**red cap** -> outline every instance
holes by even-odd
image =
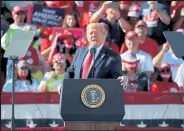
[[[65,54],[61,53],[56,53],[53,57],[53,63],[57,61],[65,62],[66,61],[66,57]]]
[[[125,39],[127,39],[138,38],[138,35],[135,33],[127,33],[125,37]]]
[[[136,23],[135,28],[137,28],[139,26],[145,26],[147,29],[147,25],[146,22],[142,21],[144,20],[140,20]]]
[[[160,66],[160,68],[161,70],[167,68],[169,68],[170,70],[171,66],[171,65],[166,63],[162,63]]]
[[[24,8],[23,8],[19,6],[15,6],[12,11],[12,15],[22,12],[25,12]]]

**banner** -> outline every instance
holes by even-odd
[[[184,93],[177,93],[173,94],[167,93],[151,93],[147,92],[143,93],[136,92],[138,93],[124,93],[125,107],[125,115],[120,124],[121,125],[117,127],[117,131],[118,130],[128,129],[125,127],[135,127],[131,130],[137,129],[142,130],[151,129],[155,129],[160,130],[165,128],[168,131],[170,128],[175,130],[174,128],[182,129],[184,126],[183,120],[184,116],[183,109],[184,111]],[[60,115],[59,100],[59,96],[57,92],[49,93],[27,93],[20,92],[15,94],[15,119],[16,117],[15,123],[17,128],[22,128],[26,127],[30,128],[45,127],[60,127],[64,126],[64,121]],[[1,128],[11,128],[11,93],[6,93],[2,92],[1,103]]]
[[[65,13],[65,9],[61,8],[51,8],[43,6],[39,4],[33,4],[35,5],[30,5],[28,9],[27,22],[27,23],[32,24],[40,25],[55,26],[61,26],[62,22],[63,18],[64,20]]]

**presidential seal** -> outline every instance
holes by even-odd
[[[104,103],[105,99],[105,93],[103,89],[98,85],[92,84],[93,85],[89,85],[84,88],[81,93],[81,99],[84,105],[90,108],[97,108],[99,107]]]

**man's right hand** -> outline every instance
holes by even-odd
[[[163,44],[162,50],[164,53],[168,51],[170,49],[170,45],[168,43],[164,43],[166,44]]]
[[[114,1],[105,1],[102,6],[102,7],[105,12],[108,7],[109,9],[109,5]]]

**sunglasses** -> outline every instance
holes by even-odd
[[[63,63],[63,61],[55,61],[55,63],[59,64]]]
[[[168,68],[164,68],[166,69],[161,70],[161,72],[170,72],[170,69]]]

